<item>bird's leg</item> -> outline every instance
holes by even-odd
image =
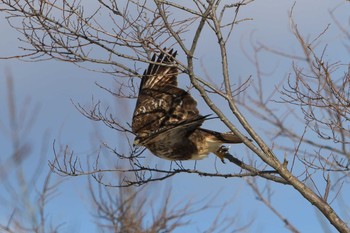
[[[228,152],[229,148],[224,146],[223,144],[215,153],[215,155],[219,157],[221,159],[222,163],[226,164],[225,163],[224,159],[225,157],[225,156]]]
[[[183,165],[182,166],[182,161],[180,160],[176,160],[174,161],[179,168],[184,169],[185,169]]]

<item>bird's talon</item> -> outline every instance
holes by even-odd
[[[228,148],[224,146],[222,146],[218,149],[218,153],[225,154],[228,152]]]
[[[225,165],[224,157],[225,159],[225,156],[228,152],[228,148],[224,146],[221,146],[217,151],[215,154],[219,157],[223,164],[224,163]]]

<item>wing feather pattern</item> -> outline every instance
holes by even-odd
[[[132,121],[132,131],[136,136],[135,140],[138,144],[146,147],[154,154],[159,157],[171,160],[201,159],[205,157],[210,153],[214,153],[223,161],[225,154],[221,151],[223,143],[241,143],[242,141],[238,136],[232,133],[222,133],[200,128],[201,124],[209,117],[200,115],[197,107],[197,103],[188,92],[178,87],[177,77],[179,72],[175,59],[177,52],[172,49],[168,51],[164,48],[159,55],[154,54],[151,59],[150,64],[143,74],[140,86],[139,93]]]
[[[139,139],[144,140],[155,132],[161,130],[165,130],[169,128],[173,128],[175,124],[181,124],[201,117],[197,108],[197,103],[188,92],[177,87],[177,81],[178,69],[175,62],[176,51],[174,52],[172,48],[168,53],[160,53],[160,56],[153,55],[150,66],[145,71],[141,81],[138,98],[133,116],[132,129]]]

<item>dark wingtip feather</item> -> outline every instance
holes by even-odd
[[[145,71],[142,78],[140,89],[144,86],[147,81],[145,80],[149,80],[152,79],[152,76],[158,73],[162,69],[165,67],[160,64],[166,64],[168,65],[174,63],[175,56],[177,55],[177,51],[173,51],[175,50],[173,48],[168,51],[166,47],[163,49],[157,57],[157,53],[154,53],[151,59],[151,63]],[[175,80],[174,78],[172,81],[168,80],[169,81],[164,80],[165,84],[166,83],[170,81],[173,85],[177,85],[176,75],[174,75]],[[160,63],[158,64],[153,64],[155,63]]]

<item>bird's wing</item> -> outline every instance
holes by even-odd
[[[169,85],[177,86],[177,80],[178,70],[174,63],[174,60],[177,54],[177,50],[173,52],[173,48],[166,54],[162,52],[158,57],[158,59],[156,54],[154,54],[151,60],[153,62],[149,66],[144,72],[141,82],[140,87],[140,93],[144,89],[155,89]]]
[[[141,81],[139,94],[133,117],[132,129],[135,134],[141,138],[145,138],[160,129],[165,129],[174,127],[175,124],[179,124],[197,119],[200,116],[197,108],[197,103],[188,92],[177,87],[177,76],[178,72],[174,62],[174,58],[177,54],[171,50],[167,54],[161,53],[158,58],[154,55],[152,59],[153,62],[162,63],[160,64],[150,64],[143,76]]]

